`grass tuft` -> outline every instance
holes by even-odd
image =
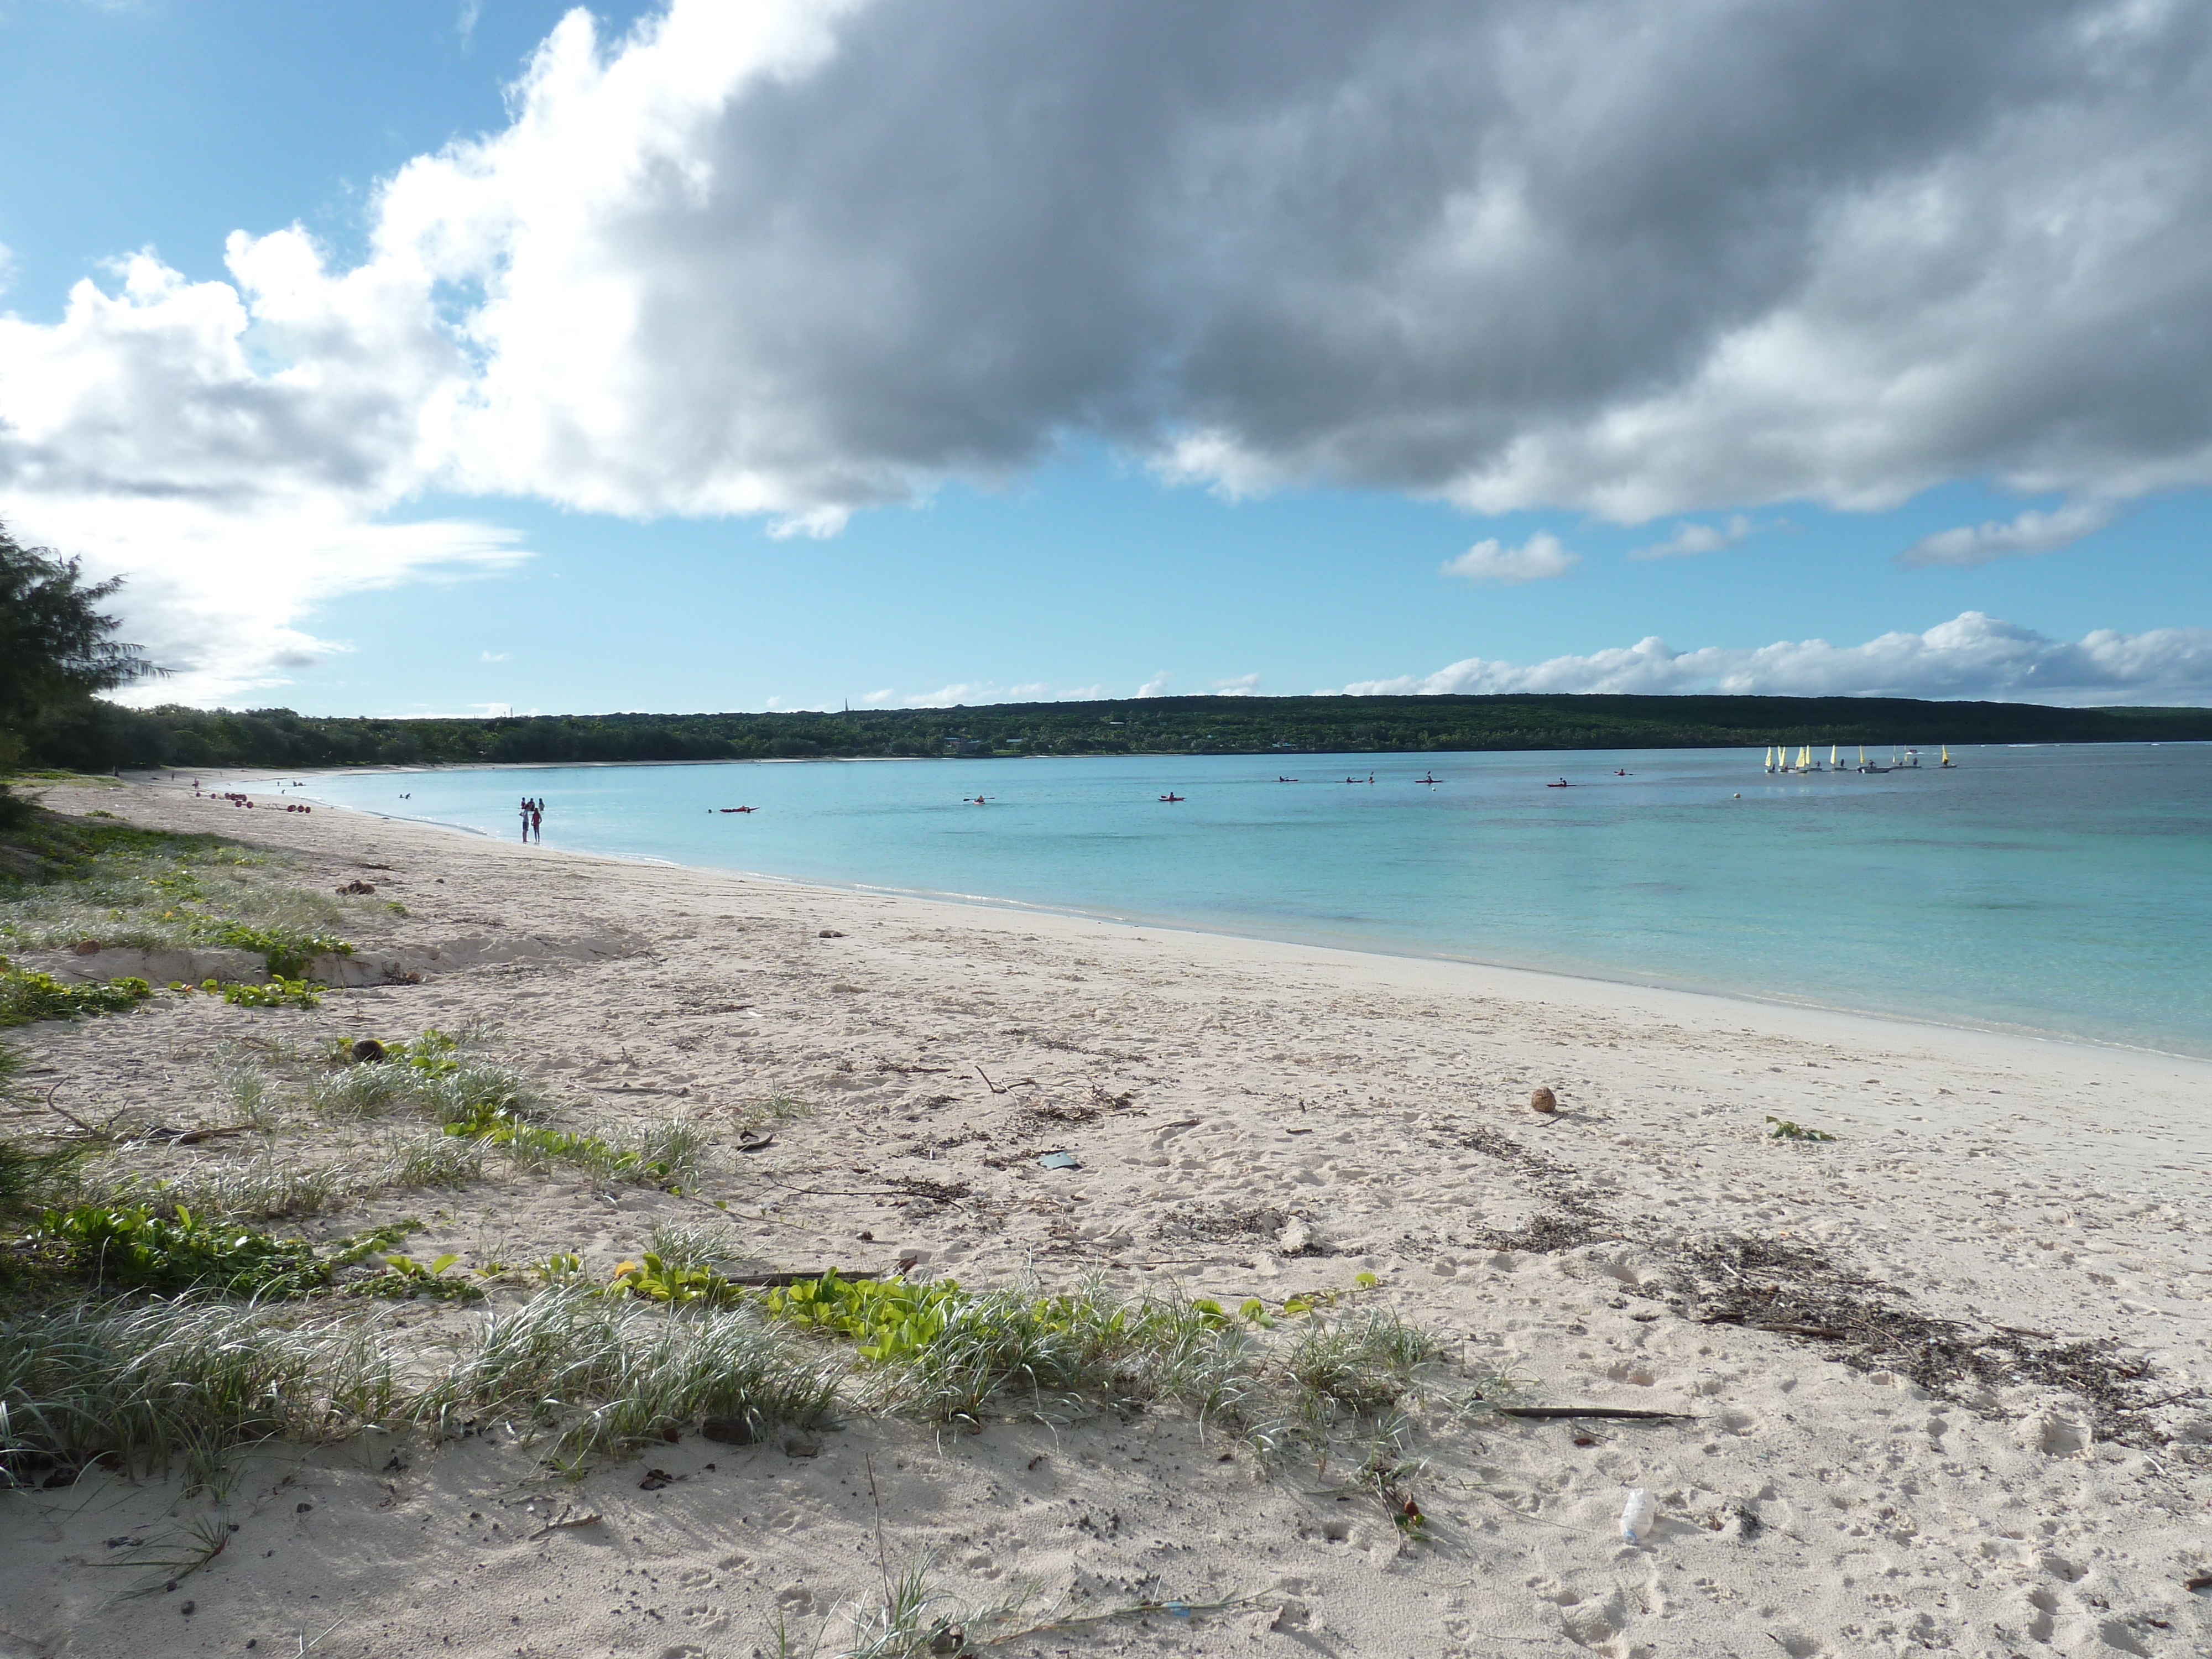
[[[361,1320],[298,1322],[264,1308],[185,1300],[125,1309],[112,1304],[30,1314],[0,1322],[0,1485],[62,1484],[98,1462],[131,1470],[162,1469],[187,1451],[197,1455],[274,1437],[312,1442],[347,1431],[360,1422],[386,1420],[400,1397],[393,1354],[382,1325]]]
[[[713,1143],[711,1135],[690,1118],[681,1116],[641,1124],[608,1138],[618,1152],[633,1154],[640,1164],[655,1171],[660,1181],[689,1185],[704,1170]]]
[[[392,1137],[386,1141],[384,1156],[373,1177],[378,1188],[405,1189],[463,1187],[483,1178],[483,1151],[479,1144],[437,1132],[410,1137]]]
[[[1036,1592],[1034,1585],[1021,1583],[1008,1596],[984,1604],[969,1604],[938,1587],[933,1579],[937,1559],[933,1553],[922,1555],[885,1579],[882,1595],[860,1598],[845,1611],[849,1627],[848,1643],[836,1659],[923,1659],[972,1653],[976,1646],[1018,1634]]]
[[[380,1065],[356,1066],[318,1079],[309,1087],[309,1101],[313,1109],[325,1115],[342,1119],[359,1120],[383,1116],[402,1103],[413,1103],[416,1092],[414,1076],[396,1067]]]
[[[419,1414],[444,1430],[465,1415],[486,1412],[544,1425],[584,1406],[556,1436],[555,1455],[570,1461],[642,1443],[709,1416],[744,1419],[760,1434],[776,1423],[817,1423],[833,1411],[842,1366],[791,1343],[749,1308],[653,1310],[583,1287],[556,1285],[515,1309],[488,1316],[474,1350],[422,1397]]]
[[[1333,1320],[1314,1320],[1297,1333],[1282,1364],[1291,1386],[1289,1404],[1295,1422],[1313,1435],[1322,1437],[1345,1419],[1387,1413],[1413,1388],[1417,1370],[1437,1356],[1436,1339],[1386,1310],[1370,1309]]]
[[[685,1273],[696,1269],[715,1269],[742,1258],[744,1254],[727,1226],[713,1226],[663,1219],[655,1223],[648,1235],[648,1250],[675,1273]]]

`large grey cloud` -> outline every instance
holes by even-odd
[[[1316,479],[1439,493],[1484,509],[1564,504],[1625,519],[1795,496],[1869,507],[1967,474],[2111,499],[2212,476],[2212,25],[2203,4],[1574,0],[1284,0],[1193,7],[1180,0],[907,0],[728,8],[683,0],[625,41],[599,42],[580,13],[542,49],[506,131],[411,164],[380,198],[370,263],[341,277],[250,241],[234,257],[261,362],[210,335],[107,329],[108,400],[0,459],[16,483],[80,474],[108,488],[193,489],[192,456],[221,477],[272,461],[336,489],[455,481],[638,512],[835,509],[902,497],[945,475],[1005,476],[1067,440],[1101,438],[1231,487]]]
[[[856,506],[912,498],[946,477],[1010,477],[1064,445],[1103,442],[1177,477],[1242,489],[1310,481],[1424,492],[1486,511],[1565,506],[1626,521],[1795,498],[1873,508],[1966,476],[2107,505],[2212,477],[2212,6],[2175,0],[1219,0],[683,1],[613,42],[572,13],[517,86],[507,129],[412,161],[379,191],[362,263],[338,271],[296,230],[233,239],[230,282],[189,284],[140,259],[119,293],[85,285],[56,325],[0,320],[0,501],[80,524],[100,501],[175,501],[217,513],[373,517],[426,488],[511,492],[625,514],[763,512],[822,529]]]
[[[2108,495],[2205,477],[2212,455],[2212,43],[2202,6],[1675,3],[1124,4],[892,2],[855,10],[804,68],[690,106],[688,126],[638,166],[623,200],[573,240],[522,226],[509,254],[586,259],[628,284],[629,406],[665,442],[632,455],[611,492],[642,505],[708,498],[739,467],[787,500],[834,506],[896,496],[934,475],[1017,470],[1062,437],[1101,434],[1231,486],[1316,479],[1444,493],[1483,508],[1567,504],[1621,517],[1796,496],[1874,506],[1966,473]],[[545,74],[533,106],[557,124],[564,80]],[[526,350],[539,336],[526,320],[495,343]]]

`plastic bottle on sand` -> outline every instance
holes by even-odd
[[[1624,1541],[1635,1546],[1649,1534],[1656,1519],[1656,1505],[1650,1492],[1643,1488],[1631,1489],[1620,1516],[1620,1528]]]

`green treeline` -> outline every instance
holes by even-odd
[[[93,700],[37,732],[33,763],[79,769],[618,762],[971,755],[1498,750],[1788,745],[2212,740],[2212,708],[2063,709],[2037,705],[1892,699],[1688,696],[1515,695],[1345,697],[1192,697],[849,712],[667,715],[640,714],[408,720],[302,716],[283,708],[240,712],[166,707],[140,712]]]

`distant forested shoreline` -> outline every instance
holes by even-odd
[[[2212,708],[2061,708],[2027,704],[1877,698],[1510,694],[1506,696],[1191,697],[846,712],[392,719],[306,716],[282,708],[236,711],[165,707],[137,711],[97,701],[38,732],[29,763],[75,769],[331,766],[1179,753],[1406,752],[1762,746],[2212,740]]]

